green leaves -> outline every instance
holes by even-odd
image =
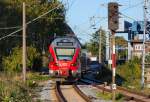
[[[50,11],[48,14],[27,25],[27,44],[28,46],[32,45],[41,53],[44,48],[47,52],[48,50],[48,46],[53,38],[55,32],[58,36],[60,35],[64,35],[66,30],[65,27],[66,26],[65,19],[65,9],[62,3],[58,0],[50,0],[48,3],[48,0],[4,0],[0,0],[0,28],[6,27],[18,26],[22,27],[22,5],[23,1],[26,3],[26,16],[27,22],[31,21],[34,19],[47,12]],[[12,67],[13,70],[18,70],[22,65],[18,62],[20,61],[21,63],[21,55],[17,53],[21,53],[19,49],[15,49],[13,53],[14,55],[11,54],[13,48],[17,46],[21,46],[22,38],[22,32],[20,31],[14,35],[0,41],[0,58],[4,57],[3,58],[3,65],[8,67],[5,69],[8,69]],[[2,30],[0,29],[0,37],[2,37],[13,32],[18,29],[4,30],[5,29]],[[32,55],[30,56],[28,55],[29,60],[28,61],[28,66],[32,66],[30,59],[34,59]],[[56,9],[53,8],[55,8],[60,5],[62,5]],[[34,51],[30,51],[33,53],[34,53]],[[10,55],[12,56],[7,56]],[[1,61],[0,63],[1,65]]]
[[[127,42],[122,36],[120,37],[121,36],[116,36],[115,38],[115,42],[116,48],[120,48],[121,49],[116,49],[117,60],[124,59],[124,61],[127,57],[127,49],[125,49],[127,46]]]
[[[150,63],[150,53],[148,53],[145,57],[145,61],[146,63]]]
[[[12,50],[12,54],[9,56],[3,58],[2,62],[4,69],[5,70],[11,72],[20,72],[22,69],[22,48],[20,47],[16,47]],[[33,64],[33,61],[38,58],[40,57],[40,55],[34,47],[30,46],[31,47],[27,47],[27,66],[28,68],[32,68]]]
[[[141,75],[141,68],[139,64],[141,62],[139,58],[135,57],[133,59],[127,62],[123,65],[121,65],[117,66],[117,73],[127,81],[125,83],[128,85],[134,85],[132,86],[136,85],[139,85],[140,80],[139,82]]]
[[[117,36],[115,38],[115,44],[118,46],[127,47],[127,42],[123,37]]]
[[[101,30],[101,51],[103,61],[105,58],[105,51],[106,53],[105,49],[106,51],[105,45],[106,47],[106,33],[103,29],[99,29],[99,30],[92,34],[92,38],[88,44],[87,45],[87,49],[91,52],[93,56],[98,56],[99,52],[99,46],[100,34],[99,34]]]

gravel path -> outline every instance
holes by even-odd
[[[42,88],[40,92],[39,93],[40,97],[38,99],[42,101],[43,102],[58,102],[55,92],[55,88],[54,83],[52,80],[48,80],[48,81],[42,83]]]

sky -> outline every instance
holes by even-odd
[[[68,24],[73,30],[81,42],[82,43],[84,43],[90,41],[92,33],[99,29],[101,26],[105,31],[109,31],[107,26],[107,8],[108,2],[118,2],[120,6],[119,7],[119,12],[120,12],[124,15],[120,15],[119,24],[120,24],[119,29],[122,30],[123,30],[123,21],[126,20],[132,23],[134,21],[141,20],[139,21],[143,20],[143,10],[144,0],[62,0],[63,4],[64,3],[67,10],[66,13],[66,20]],[[123,36],[126,40],[127,38],[127,34],[115,34],[118,36]]]

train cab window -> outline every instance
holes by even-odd
[[[75,49],[73,48],[56,48],[55,51],[56,51],[57,59],[60,60],[72,60],[73,56],[75,52]]]

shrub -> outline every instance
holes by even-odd
[[[129,85],[127,84],[133,85],[137,85],[137,82],[139,85],[139,80],[141,76],[141,71],[140,64],[141,60],[136,57],[133,58],[133,59],[127,62],[123,65],[119,65],[117,68],[117,73],[127,81],[123,83],[126,85]]]
[[[14,72],[20,72],[22,68],[22,48],[20,47],[15,47],[14,49],[13,47],[12,53],[11,55],[4,57],[3,57],[2,61],[3,67],[5,71]],[[37,48],[35,48],[31,46],[27,47],[27,67],[30,68],[33,66],[33,61],[41,56],[38,55],[40,55],[36,49]]]

